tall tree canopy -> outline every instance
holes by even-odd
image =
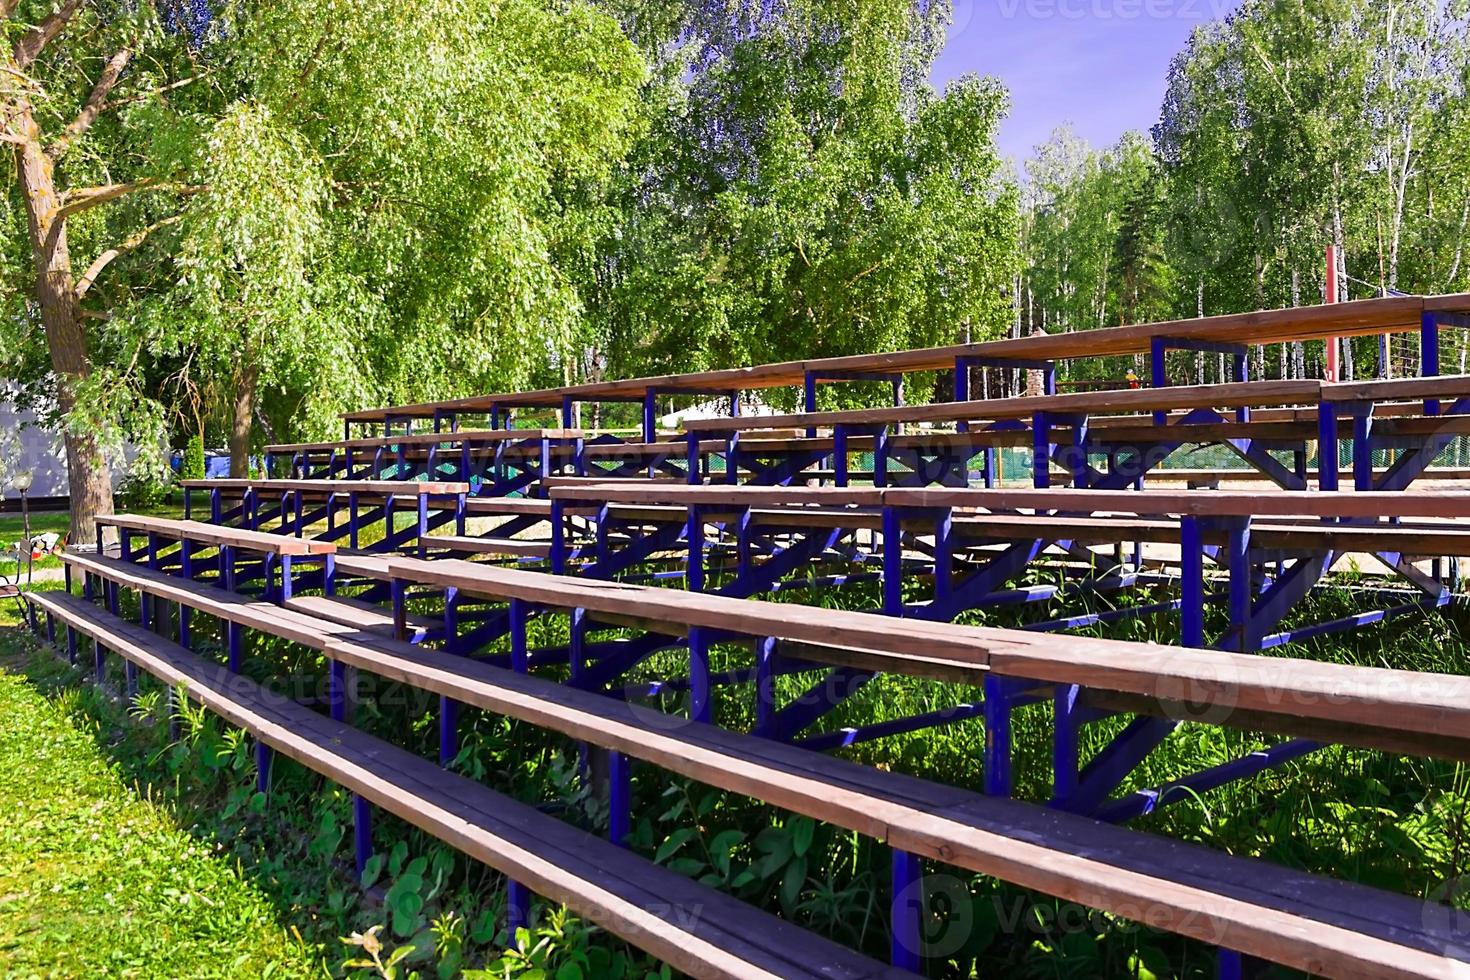
[[[647,102],[651,125],[626,166],[621,221],[601,258],[588,364],[622,374],[675,365],[689,369],[913,346],[999,332],[1013,319],[1007,291],[1017,268],[1018,195],[995,150],[995,134],[1008,102],[995,81],[966,78],[937,95],[926,81],[949,12],[947,4],[889,0],[860,4],[814,0],[731,3],[687,3],[675,16],[644,4],[623,8],[623,17],[658,66]]]
[[[170,2],[0,0],[11,53],[2,85],[11,158],[3,272],[12,302],[3,330],[21,356],[10,372],[66,426],[77,531],[85,537],[92,514],[111,508],[106,452],[128,436],[152,446],[162,418],[147,395],[191,394],[200,411],[230,417],[235,468],[242,469],[260,419],[281,435],[323,427],[337,409],[360,402],[530,383],[549,361],[570,356],[582,304],[573,273],[609,221],[602,190],[635,133],[644,62],[612,18],[584,3],[534,0],[360,0],[231,2],[209,9]]]
[[[1101,154],[1062,138],[1039,150],[1031,170],[1024,299],[1029,322],[1052,329],[1082,329],[1129,320],[1219,313],[1322,301],[1326,245],[1344,250],[1350,274],[1375,288],[1432,293],[1470,288],[1464,255],[1470,207],[1466,76],[1470,69],[1465,2],[1433,0],[1246,0],[1232,16],[1199,29],[1175,60],[1151,148],[1136,136]],[[1301,346],[1256,363],[1257,373],[1318,374],[1322,349],[1315,345],[1312,366]],[[1347,372],[1367,359],[1376,369],[1376,340],[1358,340],[1348,347]]]

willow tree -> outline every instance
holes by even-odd
[[[198,98],[210,98],[185,39],[168,31],[154,3],[100,0],[0,0],[0,17],[5,33],[0,74],[1,138],[12,147],[5,199],[4,275],[9,286],[3,336],[11,352],[11,381],[29,382],[26,393],[51,414],[64,432],[75,540],[92,541],[95,515],[112,511],[109,455],[148,418],[128,391],[141,351],[106,329],[116,307],[144,285],[137,276],[109,282],[121,261],[144,250],[175,223],[186,197],[204,189],[190,181],[187,162],[179,152],[178,127]],[[23,363],[26,354],[43,356],[45,370]]]
[[[584,305],[575,268],[586,259],[605,226],[604,186],[634,136],[644,63],[613,18],[583,3],[535,0],[275,0],[233,7],[228,28],[233,72],[250,91],[249,126],[210,159],[261,157],[259,164],[230,168],[241,200],[210,218],[211,230],[200,239],[200,260],[217,270],[230,324],[281,322],[281,329],[243,334],[260,340],[260,385],[286,406],[284,425],[301,433],[329,430],[339,409],[388,400],[420,400],[532,384],[568,357]],[[236,262],[234,252],[269,235],[276,253]],[[258,210],[259,227],[243,234],[230,228],[230,217]],[[308,199],[277,200],[272,186],[315,187]],[[247,417],[243,387],[236,384],[235,416]]]
[[[198,2],[118,0],[0,0],[11,52],[0,85],[13,161],[1,271],[18,299],[2,320],[9,375],[52,412],[66,434],[75,529],[82,540],[111,505],[108,454],[126,440],[157,444],[163,376],[218,396],[212,412],[226,420],[235,472],[243,471],[264,419],[281,435],[323,432],[336,410],[380,399],[421,398],[525,382],[566,351],[581,306],[577,283],[565,268],[597,235],[602,183],[621,158],[633,128],[643,62],[611,18],[582,3],[557,0],[306,0]]]

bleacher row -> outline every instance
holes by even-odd
[[[116,553],[66,555],[69,591],[29,596],[74,661],[88,636],[99,680],[112,654],[188,695],[281,753],[354,792],[359,864],[374,851],[372,809],[390,812],[506,875],[511,926],[526,922],[532,892],[570,908],[687,974],[712,977],[901,976],[927,969],[925,868],[954,867],[1219,947],[1221,975],[1239,975],[1253,959],[1344,978],[1470,976],[1470,925],[1452,908],[1128,829],[1131,818],[1338,744],[1424,758],[1470,760],[1470,677],[1262,656],[1260,650],[1452,604],[1470,537],[1470,495],[1433,462],[1470,420],[1470,377],[1345,383],[1259,382],[969,401],[959,376],[982,364],[1053,372],[1056,359],[1186,349],[1242,351],[1239,345],[1413,328],[1428,346],[1470,310],[1470,297],[1384,301],[929,351],[623,382],[352,413],[347,424],[384,424],[385,435],[270,449],[280,479],[190,482],[185,521],[122,515],[100,521],[120,538]],[[885,965],[656,865],[627,848],[635,762],[873,838],[892,849],[890,957]],[[454,771],[464,706],[517,720],[604,752],[610,833],[603,840]],[[691,421],[674,434],[647,425],[631,443],[572,425],[578,402],[641,401],[649,423],[656,398],[901,377],[954,366],[956,403]],[[949,785],[860,765],[830,754],[849,745],[974,719],[986,736],[973,787]],[[1134,768],[1183,724],[1221,725],[1280,739],[1249,756],[1150,788],[1129,781]],[[438,762],[354,726],[363,674],[438,696]],[[1167,457],[1207,444],[1226,444],[1278,490],[1149,490],[1147,481]],[[329,694],[320,704],[287,701],[241,669],[246,636],[271,636],[311,650]],[[821,727],[877,674],[951,683],[956,703],[924,714]],[[1013,800],[1013,714],[1051,706],[1052,796]],[[1354,585],[1370,608],[1321,624],[1292,620],[1344,556],[1370,556],[1382,574]],[[1079,637],[1072,631],[1123,617],[1178,615],[1177,647]],[[1033,487],[997,489],[987,453],[1003,443],[1034,448]],[[967,613],[999,606],[1048,610],[1021,630],[958,625]],[[853,612],[793,600],[841,586],[872,608]],[[1086,725],[1123,721],[1103,752],[1082,758]],[[721,703],[751,704],[749,732],[719,728]],[[515,410],[562,412],[555,427],[516,428]],[[1351,490],[1338,490],[1341,440],[1352,443]],[[669,689],[688,693],[676,715],[644,695]],[[1093,602],[1145,589],[1160,602]],[[871,472],[850,467],[857,452],[873,453]],[[684,666],[649,683],[649,666]],[[1383,470],[1364,447],[1395,454]],[[413,419],[432,419],[436,432],[411,432]],[[479,414],[491,428],[461,428]]]

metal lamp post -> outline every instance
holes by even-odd
[[[33,473],[28,469],[17,474],[11,483],[20,494],[23,520],[23,541],[27,558],[27,583],[31,584],[33,577],[33,550],[30,531],[28,509],[28,495],[33,483]]]

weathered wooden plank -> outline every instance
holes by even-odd
[[[864,425],[933,422],[966,422],[1029,418],[1036,413],[1077,414],[1164,411],[1204,408],[1227,408],[1317,403],[1323,383],[1314,381],[1262,381],[1213,385],[1076,393],[872,409],[721,419],[690,419],[683,424],[687,432],[723,432],[832,426],[839,424]]]
[[[187,489],[244,491],[248,489],[260,492],[300,493],[319,495],[356,493],[362,496],[402,496],[453,495],[470,492],[470,483],[451,481],[380,480],[277,479],[265,480],[234,479],[181,480],[181,485]]]
[[[170,539],[186,538],[191,541],[218,546],[232,546],[255,552],[294,556],[322,555],[335,552],[336,546],[331,543],[264,532],[233,528],[193,521],[123,514],[97,517],[98,523],[143,533],[153,532]]]
[[[250,679],[229,672],[73,596],[46,599],[43,606],[171,686],[181,687],[212,712],[255,735],[271,747],[405,820],[691,975],[733,980],[798,977],[850,980],[911,977],[658,866],[628,851],[347,725],[327,719],[298,704],[269,695]]]
[[[1078,489],[888,488],[693,486],[666,482],[581,480],[571,478],[554,481],[548,489],[553,499],[650,505],[743,507],[771,506],[948,508],[1002,511],[1062,511],[1080,514],[1135,514],[1139,516],[1405,518],[1470,519],[1470,491],[1454,489],[1424,489],[1413,492],[1359,491],[1340,492],[1179,490],[1107,491]]]

